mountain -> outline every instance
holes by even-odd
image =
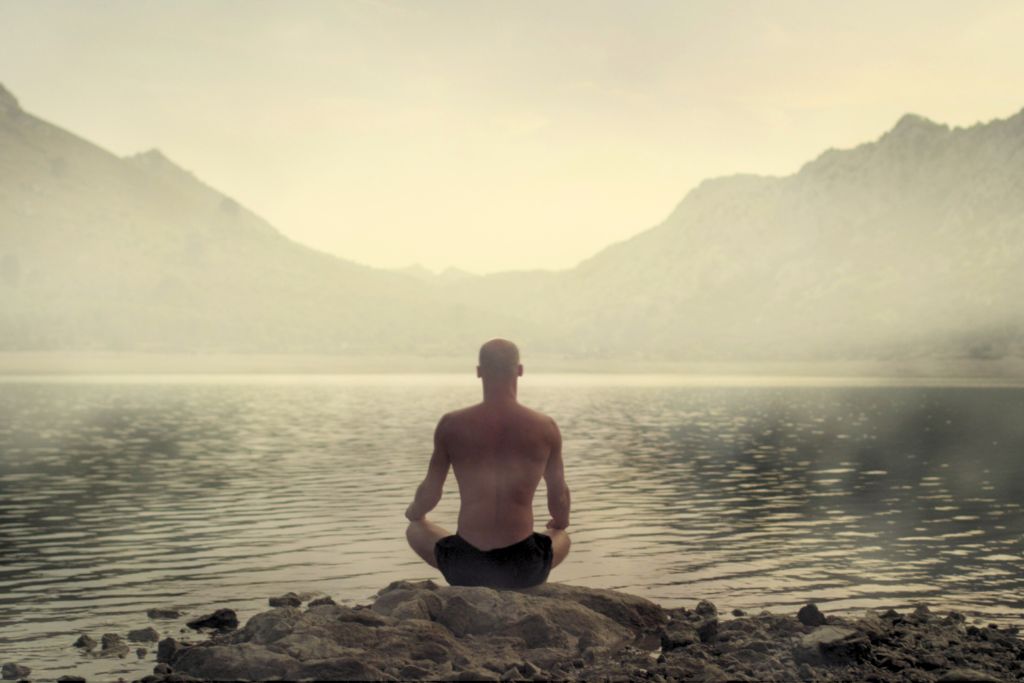
[[[936,356],[985,358],[1024,353],[1024,114],[956,130],[910,114],[877,140],[848,150],[829,150],[788,177],[733,176],[705,181],[687,195],[663,223],[624,242],[609,247],[569,271],[541,275],[500,274],[451,291],[469,306],[493,299],[506,301],[550,334],[536,341],[543,347],[597,357],[744,359],[902,358]]]
[[[206,185],[155,150],[123,159],[23,111],[10,93],[0,88],[0,350],[270,351],[348,353],[434,353],[474,350],[483,336],[504,326],[505,314],[468,310],[404,275],[367,267],[331,256],[293,242],[231,198]]]
[[[878,139],[848,150],[829,150],[786,178],[739,175],[705,181],[688,193],[662,223],[565,271],[520,271],[481,276],[453,270],[437,275],[419,266],[393,272],[370,268],[295,244],[233,199],[206,185],[156,150],[122,159],[23,111],[12,95],[0,86],[0,349],[465,354],[489,336],[515,337],[529,350],[582,358],[760,360],[1024,357],[1024,114],[955,130],[910,114]]]

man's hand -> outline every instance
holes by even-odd
[[[411,522],[418,521],[424,518],[425,514],[420,513],[416,508],[415,501],[409,505],[405,513],[406,518]]]

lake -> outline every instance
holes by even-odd
[[[434,425],[443,412],[479,400],[479,386],[471,376],[225,376],[7,377],[0,384],[0,657],[32,667],[34,680],[74,673],[88,677],[139,677],[152,671],[156,653],[113,660],[86,658],[71,645],[81,632],[94,636],[153,625],[164,635],[177,635],[185,620],[221,606],[234,608],[242,621],[267,607],[267,597],[291,591],[330,595],[341,603],[360,603],[394,579],[442,578],[415,558],[404,541],[404,511],[427,467]],[[985,622],[1007,624],[1024,619],[1024,388],[844,380],[528,375],[521,380],[520,400],[553,416],[562,428],[567,478],[573,494],[573,551],[551,580],[630,591],[671,607],[708,599],[724,610],[791,612],[814,600],[828,614],[928,604],[935,610],[956,609]],[[451,529],[458,506],[454,477],[450,475],[442,502],[431,518]],[[183,608],[187,618],[151,623],[144,611],[157,606]],[[547,521],[542,487],[535,500],[538,527]]]

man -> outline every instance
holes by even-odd
[[[524,374],[517,347],[510,341],[494,338],[480,348],[477,375],[483,382],[483,402],[442,416],[435,430],[433,452],[426,476],[405,514],[409,521],[407,540],[414,551],[427,563],[440,570],[450,585],[480,585],[498,588],[523,588],[545,582],[551,569],[565,559],[570,549],[569,526],[570,494],[564,478],[560,433],[554,419],[517,403],[517,379]],[[456,536],[425,518],[439,502],[449,467],[453,468],[460,492],[460,509]],[[542,476],[546,482],[551,518],[543,533],[535,533],[532,507],[534,494]]]

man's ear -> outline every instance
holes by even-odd
[[[480,365],[476,366],[476,376],[479,378],[483,377],[482,376],[481,371]]]
[[[517,376],[521,377],[522,375],[523,377],[523,366],[522,364],[518,364],[517,369]]]

